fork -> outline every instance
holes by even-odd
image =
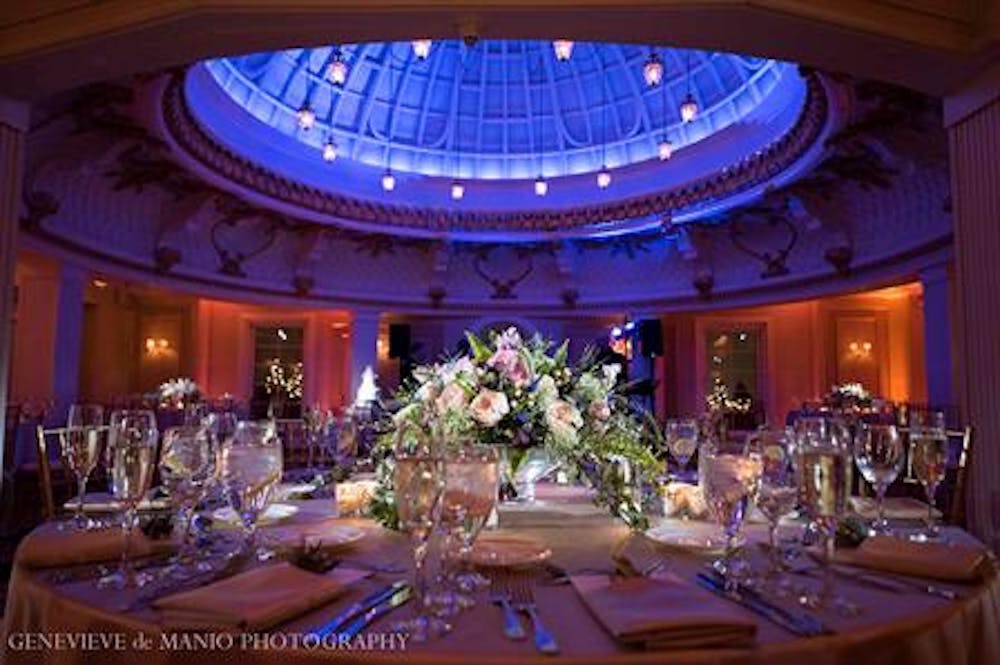
[[[500,606],[503,616],[503,630],[506,637],[512,640],[522,640],[526,638],[526,634],[516,613],[511,606],[511,594],[509,580],[509,574],[503,571],[496,571],[491,577],[491,584],[488,598],[491,602]]]
[[[514,576],[512,583],[512,591],[514,608],[527,614],[531,621],[534,637],[535,648],[540,652],[549,655],[555,655],[559,653],[559,646],[555,639],[545,628],[540,619],[530,582],[530,574],[521,573]]]

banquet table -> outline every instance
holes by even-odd
[[[500,611],[481,596],[476,606],[455,618],[452,633],[427,643],[371,642],[371,650],[291,648],[287,639],[222,642],[209,649],[186,650],[162,641],[162,618],[151,608],[122,614],[123,592],[97,590],[92,581],[55,582],[43,570],[24,566],[19,552],[13,569],[4,621],[5,663],[211,663],[389,662],[426,663],[518,663],[547,660],[570,663],[749,663],[825,665],[837,663],[931,665],[1000,663],[1000,581],[995,571],[976,585],[939,585],[957,590],[961,597],[953,602],[919,592],[900,594],[839,581],[837,590],[863,609],[859,616],[848,618],[829,611],[821,616],[837,633],[827,636],[800,639],[760,619],[754,647],[742,649],[646,651],[621,648],[589,612],[572,585],[538,584],[535,589],[540,614],[561,645],[561,654],[554,657],[537,654],[530,640],[511,642],[502,635]],[[551,562],[565,569],[611,568],[610,551],[627,533],[626,526],[599,512],[579,492],[552,495],[535,508],[518,507],[501,512],[499,531],[539,539],[552,550]],[[364,528],[365,536],[342,552],[345,567],[353,561],[382,569],[407,565],[407,538],[364,519],[337,518],[331,500],[297,501],[299,511],[291,522],[271,529],[344,524]],[[396,571],[375,573],[351,586],[348,593],[327,605],[310,610],[269,631],[272,636],[302,635],[360,598],[402,576]],[[115,635],[112,646],[98,644],[92,649],[37,647],[38,636],[79,635]],[[662,551],[672,574],[691,582],[709,559],[685,551]],[[377,621],[368,631],[385,634],[394,620],[411,612],[405,607]],[[749,524],[746,531],[750,542],[764,538],[764,525]],[[972,538],[953,529],[951,538]]]

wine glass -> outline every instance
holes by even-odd
[[[475,601],[466,593],[488,585],[489,581],[474,571],[472,565],[472,549],[475,540],[485,525],[496,504],[498,494],[499,472],[499,456],[496,450],[489,446],[466,443],[447,456],[446,463],[447,470],[442,504],[442,522],[450,526],[457,539],[459,568],[453,578],[460,593],[455,596],[459,606],[472,607]]]
[[[767,519],[769,527],[768,531],[771,563],[770,575],[775,575],[784,567],[777,537],[779,520],[794,510],[799,496],[794,469],[792,438],[787,430],[779,430],[763,427],[748,436],[746,449],[748,453],[755,453],[761,458],[761,477],[755,505]]]
[[[125,539],[124,548],[119,571],[101,579],[100,584],[123,588],[133,588],[143,586],[149,579],[147,575],[136,573],[131,560],[131,547],[132,537],[137,521],[137,508],[148,492],[156,463],[158,436],[155,417],[151,410],[122,410],[112,413],[108,442],[111,458],[111,472],[113,495],[123,508],[122,526]]]
[[[863,477],[875,489],[877,505],[877,518],[871,527],[872,533],[889,534],[891,530],[884,513],[884,497],[889,486],[894,482],[902,468],[904,457],[904,451],[901,437],[896,427],[888,424],[869,424],[861,423],[859,432],[854,440],[854,460]]]
[[[427,555],[430,539],[441,519],[446,476],[446,466],[439,439],[412,425],[400,425],[395,432],[393,482],[400,529],[410,535],[414,568],[413,591],[417,615],[395,625],[393,630],[409,633],[411,639],[418,642],[448,631],[450,627],[446,622],[430,613],[431,598],[428,592]]]
[[[270,504],[281,480],[283,468],[282,446],[273,421],[263,421],[257,422],[243,421],[238,423],[231,437],[224,441],[217,455],[216,474],[226,500],[238,517],[245,532],[244,553],[255,552],[259,560],[270,559],[273,553],[264,548],[256,549],[256,536],[258,520]]]
[[[193,514],[198,503],[203,497],[214,468],[210,432],[202,426],[187,425],[167,429],[164,434],[159,466],[162,483],[169,492],[171,504],[179,514],[182,538],[179,562],[191,561],[194,557],[190,536]]]
[[[96,466],[100,456],[101,435],[104,423],[104,410],[102,406],[91,404],[72,404],[69,410],[67,425],[63,434],[60,438],[62,453],[67,465],[76,477],[78,489],[77,504],[74,519],[74,523],[78,529],[85,530],[92,528],[95,524],[84,515],[84,501],[88,479]]]
[[[671,419],[666,422],[665,429],[665,439],[668,450],[678,463],[678,475],[684,472],[690,459],[698,448],[699,436],[699,425],[695,419]]]
[[[706,502],[713,520],[721,526],[725,537],[725,549],[723,557],[713,564],[723,577],[727,588],[731,590],[737,585],[744,566],[735,559],[742,527],[750,501],[755,498],[759,487],[762,469],[761,457],[753,451],[727,452],[724,443],[713,446],[704,446],[700,451],[703,475],[703,487]]]
[[[835,539],[838,522],[845,512],[848,491],[847,480],[847,469],[849,462],[849,447],[847,438],[842,435],[830,434],[820,437],[810,428],[805,435],[796,437],[796,468],[799,504],[818,529],[823,540],[823,582],[819,597],[809,603],[824,607],[831,598],[833,581],[830,568],[835,550]]]
[[[928,506],[925,530],[914,538],[920,540],[937,539],[941,533],[936,523],[935,510],[935,501],[937,489],[944,478],[947,470],[948,456],[948,440],[942,412],[933,412],[925,414],[917,413],[912,415],[910,431],[910,449],[914,474],[925,488]]]

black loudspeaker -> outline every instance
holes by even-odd
[[[410,355],[411,341],[411,326],[408,324],[390,324],[389,329],[389,352],[388,354],[390,358],[406,358]]]
[[[660,319],[648,319],[639,321],[637,325],[638,351],[643,356],[648,357],[663,356],[663,335]]]

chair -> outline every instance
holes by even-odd
[[[937,506],[949,524],[965,527],[966,518],[967,469],[973,454],[973,430],[971,426],[946,429],[945,434],[948,440],[948,466],[945,477],[938,488]],[[919,480],[913,475],[911,450],[909,444],[909,427],[899,427],[900,432],[907,438],[905,467],[906,472],[902,480],[904,485],[914,486],[919,484]],[[921,499],[925,499],[921,491],[917,493]]]
[[[275,424],[278,435],[282,443],[283,460],[285,469],[298,468],[306,465],[308,460],[309,433],[305,422],[301,419],[276,419]]]
[[[60,460],[62,460],[62,438],[66,436],[66,428],[58,428],[46,429],[39,424],[36,428],[36,448],[38,464],[38,484],[41,497],[42,518],[46,520],[51,519],[56,516],[56,487],[60,490],[60,496],[67,492],[63,491],[71,486],[69,475],[62,464],[54,472],[49,451],[50,441],[55,443]]]

